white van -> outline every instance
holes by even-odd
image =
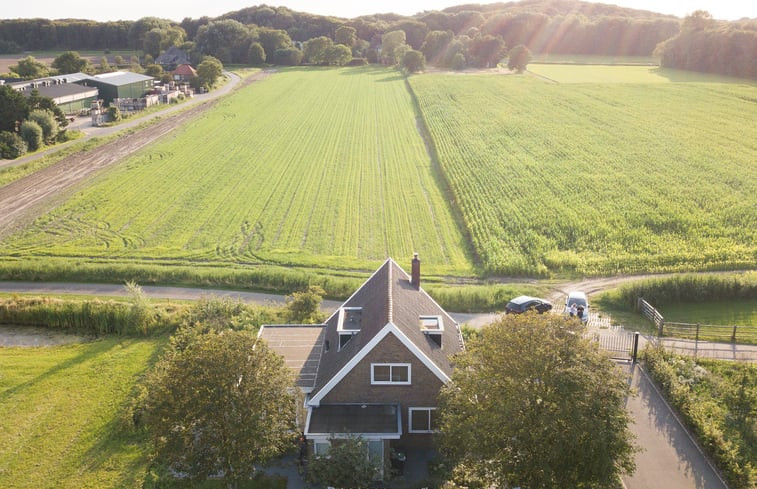
[[[575,304],[579,311],[583,308],[583,314],[581,314],[581,321],[585,323],[588,321],[589,315],[589,304],[585,293],[578,291],[571,291],[568,295],[566,300],[565,313],[570,314],[571,305]]]

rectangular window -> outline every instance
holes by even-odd
[[[411,384],[411,368],[410,364],[371,364],[371,384],[392,384],[407,385]]]
[[[329,441],[322,442],[316,441],[313,446],[314,455],[319,456],[325,456],[329,453],[331,445]]]
[[[409,428],[409,432],[414,433],[431,433],[437,431],[436,408],[409,408],[409,417],[410,423]]]

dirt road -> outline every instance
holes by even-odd
[[[0,188],[0,238],[11,233],[59,203],[63,197],[86,179],[99,171],[123,160],[135,152],[153,143],[214,106],[218,99],[217,97],[180,112],[156,123],[84,153],[74,154],[49,167]],[[262,79],[269,75],[270,71],[264,71],[240,81],[240,87]],[[231,88],[221,91],[220,96],[228,92]],[[119,131],[124,127],[117,126]]]

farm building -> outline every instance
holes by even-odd
[[[40,96],[51,98],[65,114],[74,114],[90,108],[92,101],[98,98],[98,87],[88,87],[72,83],[89,77],[82,73],[74,73],[65,75],[49,77],[9,84],[11,87],[28,97],[35,89]]]
[[[181,81],[188,82],[193,78],[197,76],[197,72],[191,65],[187,64],[183,64],[176,67],[176,68],[172,73],[172,79],[175,81]]]
[[[187,53],[176,46],[172,46],[162,53],[158,57],[155,61],[155,63],[161,66],[166,71],[174,71],[178,66],[190,63],[190,59]]]
[[[153,88],[154,78],[149,76],[135,73],[119,71],[92,76],[76,82],[82,85],[99,88],[99,96],[108,104],[116,98],[140,98]]]

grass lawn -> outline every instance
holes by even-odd
[[[751,326],[757,327],[757,300],[733,300],[727,301],[673,304],[663,305],[659,309],[666,321],[696,324]]]
[[[165,338],[140,339],[107,337],[93,342],[55,347],[0,349],[0,487],[15,488],[141,488],[147,468],[147,442],[144,435],[129,431],[122,417],[124,405],[138,378],[154,359],[165,342]]]

